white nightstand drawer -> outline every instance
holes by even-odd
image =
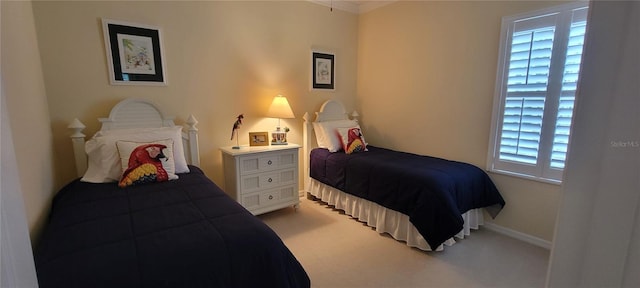
[[[280,203],[290,201],[297,198],[297,190],[292,186],[286,186],[275,189],[267,190],[263,192],[259,192],[251,194],[241,195],[241,203],[246,209],[250,210],[258,208],[263,208]]]
[[[283,185],[292,184],[297,181],[295,180],[296,172],[294,169],[286,169],[272,172],[263,173],[246,175],[241,177],[241,185],[240,194],[254,193],[257,190],[269,188]]]
[[[293,167],[297,165],[297,150],[292,151],[270,152],[257,155],[240,156],[240,174],[242,175],[269,171],[277,169]]]

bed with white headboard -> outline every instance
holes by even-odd
[[[310,287],[309,277],[295,257],[272,230],[231,198],[204,174],[199,167],[197,122],[193,116],[188,118],[186,131],[180,126],[175,126],[172,117],[165,116],[155,103],[142,99],[126,99],[114,106],[107,118],[99,118],[102,128],[86,142],[82,132],[84,125],[76,119],[70,124],[79,178],[66,185],[54,197],[49,218],[34,252],[39,287],[257,287],[261,286],[282,287]],[[123,181],[143,167],[146,174],[134,181]],[[116,170],[121,176],[110,175]]]
[[[306,113],[303,134],[304,148],[305,190],[311,198],[320,200],[373,227],[380,233],[386,233],[412,247],[427,251],[440,250],[455,243],[454,238],[462,238],[483,223],[483,207],[492,217],[496,216],[505,204],[500,194],[484,171],[470,164],[386,149],[366,144],[367,150],[349,154],[344,151],[351,151],[352,138],[346,134],[355,127],[363,143],[367,132],[360,129],[357,112],[351,113],[351,119],[340,101],[328,100],[323,104],[313,120]]]
[[[148,100],[136,98],[128,98],[116,104],[112,109],[108,117],[97,119],[102,124],[99,132],[127,129],[155,128],[166,127],[175,127],[174,117],[165,116],[164,114],[156,104]],[[79,177],[83,176],[87,170],[88,158],[85,149],[85,139],[86,135],[82,133],[86,126],[76,118],[75,118],[68,127],[72,131],[71,136],[77,173]],[[182,131],[182,144],[184,148],[184,156],[188,164],[196,166],[200,166],[198,134],[198,130],[195,126],[199,123],[194,116],[190,115],[186,122],[186,131]]]

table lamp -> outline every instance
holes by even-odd
[[[266,116],[273,118],[278,118],[278,124],[275,131],[272,131],[271,136],[272,136],[271,145],[287,145],[286,135],[288,131],[288,127],[282,130],[280,124],[280,119],[285,118],[295,118],[292,110],[286,98],[281,95],[277,95],[273,100],[269,109]]]

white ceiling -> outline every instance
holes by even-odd
[[[308,1],[328,7],[345,11],[358,14],[365,13],[375,9],[389,4],[398,0],[333,0],[308,0]]]

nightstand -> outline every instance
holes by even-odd
[[[300,202],[298,192],[299,187],[298,172],[298,152],[300,145],[289,143],[288,145],[268,146],[241,146],[239,150],[228,147],[221,148],[223,160],[226,193],[255,215],[264,213],[290,206],[298,207]]]

